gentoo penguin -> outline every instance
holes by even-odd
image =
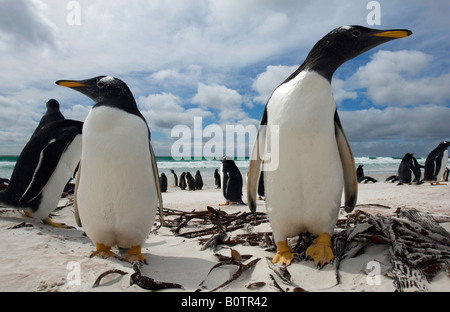
[[[367,176],[365,176],[363,166],[361,163],[356,170],[357,178],[358,183],[362,183],[362,182],[366,183],[371,182],[376,183],[377,181],[377,180],[371,177]]]
[[[91,98],[95,103],[84,122],[81,160],[76,182],[75,210],[77,222],[82,225],[87,235],[96,245],[96,249],[91,256],[100,256],[105,258],[116,256],[110,247],[128,248],[127,254],[120,259],[130,262],[137,261],[146,262],[146,258],[141,252],[141,248],[151,230],[159,203],[161,219],[163,206],[159,183],[159,176],[154,153],[150,141],[150,132],[146,121],[138,109],[134,97],[126,84],[119,79],[108,76],[101,76],[90,79],[77,81],[63,80],[55,82],[59,85],[71,88]]]
[[[64,120],[65,118],[61,112],[60,111],[60,106],[58,101],[54,99],[51,99],[46,102],[46,108],[47,108],[46,112],[42,117],[32,136],[33,136],[41,129],[52,122],[59,120]]]
[[[190,191],[194,191],[196,189],[195,186],[195,180],[193,176],[192,176],[190,172],[186,172],[186,174],[185,176],[188,188]]]
[[[202,176],[199,170],[197,170],[195,176],[195,189],[197,190],[201,190],[204,184],[203,181]]]
[[[179,186],[181,190],[185,190],[187,186],[186,179],[186,172],[183,172],[180,176],[179,182]]]
[[[410,30],[378,30],[357,26],[344,26],[333,30],[315,44],[302,65],[273,92],[266,105],[251,156],[247,188],[250,211],[256,211],[256,191],[261,170],[264,170],[265,202],[277,247],[277,253],[272,262],[290,264],[294,255],[286,239],[306,231],[318,236],[305,254],[314,260],[316,266],[325,264],[335,259],[331,247],[331,239],[337,219],[341,200],[342,189],[345,188],[345,205],[347,213],[354,209],[357,197],[357,180],[352,152],[343,130],[332,94],[331,82],[334,72],[341,64],[382,43],[411,35]],[[265,156],[264,151],[272,151],[272,144],[278,144],[278,158],[273,160],[275,153]],[[271,156],[270,163],[261,159],[270,159],[266,156]]]
[[[412,156],[412,171],[414,175],[414,179],[413,182],[414,182],[419,185],[424,183],[421,181],[421,168],[424,168],[424,166],[420,165],[417,160],[414,156]],[[413,155],[415,154],[411,154]]]
[[[215,184],[216,188],[219,189],[221,188],[221,181],[220,172],[219,174],[217,167],[214,172],[214,176]]]
[[[407,184],[411,184],[412,180],[412,174],[414,165],[413,162],[413,154],[411,153],[406,153],[402,159],[398,169],[398,173],[399,181],[398,185]]]
[[[448,167],[446,167],[444,172],[443,179],[446,183],[447,182],[449,181],[449,171]]]
[[[448,161],[448,148],[450,145],[450,141],[443,141],[432,151],[428,155],[425,162],[424,177],[423,181],[430,182],[431,185],[443,185],[440,183],[443,179],[443,177]]]
[[[5,205],[23,209],[28,216],[40,219],[45,223],[57,227],[69,227],[53,222],[48,215],[56,208],[66,185],[73,173],[81,158],[82,132],[83,122],[64,119],[52,122],[32,136],[20,154],[15,166],[8,186],[0,195],[0,202]]]
[[[393,175],[389,176],[388,178],[386,178],[385,182],[389,182],[393,183],[397,181],[399,181],[399,179],[398,175]]]
[[[170,169],[171,173],[171,187],[177,187],[178,185],[178,178],[176,174],[173,169]]]
[[[244,204],[242,200],[242,193],[243,181],[241,173],[239,169],[236,165],[234,161],[230,157],[224,156],[222,160],[222,168],[221,170],[223,178],[222,179],[222,187],[223,195],[225,199],[225,203],[220,205],[240,204]]]
[[[167,187],[168,185],[167,178],[164,172],[162,172],[160,176],[160,188],[161,192],[167,192]]]

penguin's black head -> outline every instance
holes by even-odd
[[[60,106],[58,101],[54,99],[49,99],[46,103],[46,107],[48,110],[55,111],[59,111]]]
[[[76,81],[74,80],[63,80],[55,81],[58,85],[71,88],[91,98],[96,104],[108,102],[116,102],[119,100],[126,102],[130,100],[134,103],[134,97],[126,84],[120,79],[109,76],[99,76],[94,78]]]
[[[331,81],[331,78],[335,70],[341,65],[347,61],[379,45],[392,40],[409,36],[413,33],[409,30],[404,29],[394,30],[378,30],[360,26],[343,26],[333,30],[315,44],[308,56],[303,65],[305,69],[315,70]]]

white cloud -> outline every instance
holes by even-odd
[[[385,51],[381,50],[372,56],[372,60],[367,64],[359,68],[355,75],[355,77],[361,87],[367,88],[367,93],[376,105],[414,105],[427,103],[442,104],[446,104],[450,99],[450,73],[434,76],[419,75],[427,69],[432,61],[433,57],[422,52],[405,50],[399,51]]]
[[[277,66],[269,65],[271,66],[267,66],[266,71],[258,75],[253,82],[252,87],[258,94],[253,100],[262,104],[266,104],[272,93],[275,89],[278,86],[294,72],[298,67],[297,65],[291,66],[285,66],[281,65]]]
[[[207,110],[198,108],[191,108],[185,109],[182,105],[182,99],[179,97],[170,93],[163,93],[161,94],[151,94],[146,97],[141,96],[137,99],[137,103],[141,111],[148,123],[151,131],[158,130],[162,131],[167,134],[175,125],[185,125],[189,126],[193,124],[194,117],[208,117],[213,114]]]
[[[242,102],[242,97],[237,91],[230,89],[225,86],[216,84],[210,85],[199,83],[198,88],[197,94],[193,97],[192,102],[198,104],[204,108],[212,108],[222,110],[231,110],[240,109]]]

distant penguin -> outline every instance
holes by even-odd
[[[357,181],[360,183],[364,182],[365,183],[371,182],[376,183],[377,181],[377,180],[371,177],[367,176],[364,175],[363,165],[361,163],[356,170],[357,177]]]
[[[186,179],[186,172],[183,172],[180,176],[179,182],[179,186],[181,190],[185,190],[187,186]]]
[[[203,181],[202,176],[199,170],[197,170],[195,176],[195,189],[198,190],[202,190],[204,184]]]
[[[74,206],[77,223],[82,226],[88,236],[96,246],[96,250],[90,255],[106,258],[118,256],[110,249],[114,246],[127,250],[126,255],[120,256],[121,260],[129,262],[139,261],[146,262],[146,256],[142,254],[141,248],[145,242],[153,226],[158,206],[161,219],[163,206],[157,165],[150,139],[150,131],[145,119],[139,110],[130,89],[122,80],[109,76],[99,76],[94,78],[78,81],[56,81],[58,85],[71,88],[91,98],[95,103],[84,122],[81,161],[77,177]]]
[[[65,119],[52,122],[32,136],[20,154],[15,166],[8,186],[0,195],[0,202],[5,205],[24,209],[27,215],[40,219],[45,223],[57,227],[68,227],[62,224],[55,223],[49,218],[49,214],[56,208],[66,185],[73,173],[81,158],[82,132],[83,122]]]
[[[174,170],[172,169],[170,169],[171,173],[171,187],[178,187],[178,178]]]
[[[216,167],[214,174],[215,185],[217,189],[220,189],[221,187],[221,178],[220,173],[219,173],[217,168]]]
[[[188,188],[190,191],[194,191],[196,189],[195,186],[195,180],[193,176],[192,176],[190,172],[186,172],[186,174],[185,176]]]
[[[385,182],[389,182],[393,183],[397,181],[399,181],[399,179],[398,175],[393,175],[389,176],[388,178],[386,178]]]
[[[242,195],[243,181],[242,176],[240,171],[233,160],[225,155],[222,160],[222,182],[223,180],[222,187],[223,195],[225,199],[225,203],[220,205],[240,204],[244,204],[242,200]]]
[[[46,112],[42,117],[32,136],[33,136],[40,130],[52,122],[59,120],[64,120],[65,118],[61,112],[60,111],[60,106],[58,101],[54,99],[51,99],[46,102],[46,108],[47,108]]]
[[[424,177],[423,181],[430,182],[431,185],[442,185],[440,183],[443,179],[443,175],[448,163],[448,148],[450,145],[450,141],[444,141],[439,144],[433,151],[431,151],[427,157],[425,162]]]
[[[415,157],[413,155],[412,160],[412,171],[414,175],[413,183],[414,181],[416,184],[420,184],[424,183],[421,181],[421,168],[424,168],[424,166],[420,165]]]
[[[160,188],[161,192],[167,192],[168,183],[167,178],[164,172],[162,172],[160,176]]]
[[[358,185],[353,155],[339,118],[331,87],[332,76],[340,65],[382,43],[411,35],[410,30],[377,30],[359,26],[343,26],[333,30],[316,43],[301,66],[280,85],[273,92],[266,105],[256,139],[250,162],[247,188],[248,202],[251,211],[256,211],[256,193],[260,171],[264,169],[265,201],[278,252],[271,262],[289,265],[294,258],[294,254],[287,241],[288,237],[296,236],[302,232],[309,232],[318,237],[306,251],[306,257],[313,259],[316,266],[322,266],[334,259],[331,240],[341,206],[342,190],[345,190],[345,210],[350,213],[356,205]],[[272,151],[274,141],[277,145],[277,156],[275,160],[267,155],[260,155],[260,151]]]
[[[447,166],[444,172],[443,179],[446,183],[447,182],[449,181],[449,170]]]
[[[413,156],[414,155],[410,153],[406,153],[402,159],[398,169],[398,173],[399,181],[398,185],[407,184],[411,184],[412,180],[413,160],[412,161]]]

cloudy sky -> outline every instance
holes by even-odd
[[[53,82],[60,79],[83,79],[101,75],[115,76],[127,82],[151,128],[153,145],[158,156],[170,155],[171,147],[178,137],[171,137],[171,130],[178,125],[193,126],[194,117],[203,117],[203,128],[209,125],[258,125],[265,104],[273,89],[294,71],[304,60],[311,47],[330,30],[343,25],[354,24],[381,29],[406,28],[414,31],[412,36],[382,45],[344,64],[335,74],[332,85],[335,98],[344,128],[356,156],[402,156],[409,151],[425,157],[440,141],[450,138],[450,1],[395,0],[379,0],[379,25],[368,25],[375,10],[366,8],[369,1],[275,0],[104,0],[75,1],[53,0],[0,0],[0,155],[17,155],[25,145],[45,110],[45,102],[51,98],[57,99],[66,118],[84,121],[93,102],[78,92],[58,86]]]

